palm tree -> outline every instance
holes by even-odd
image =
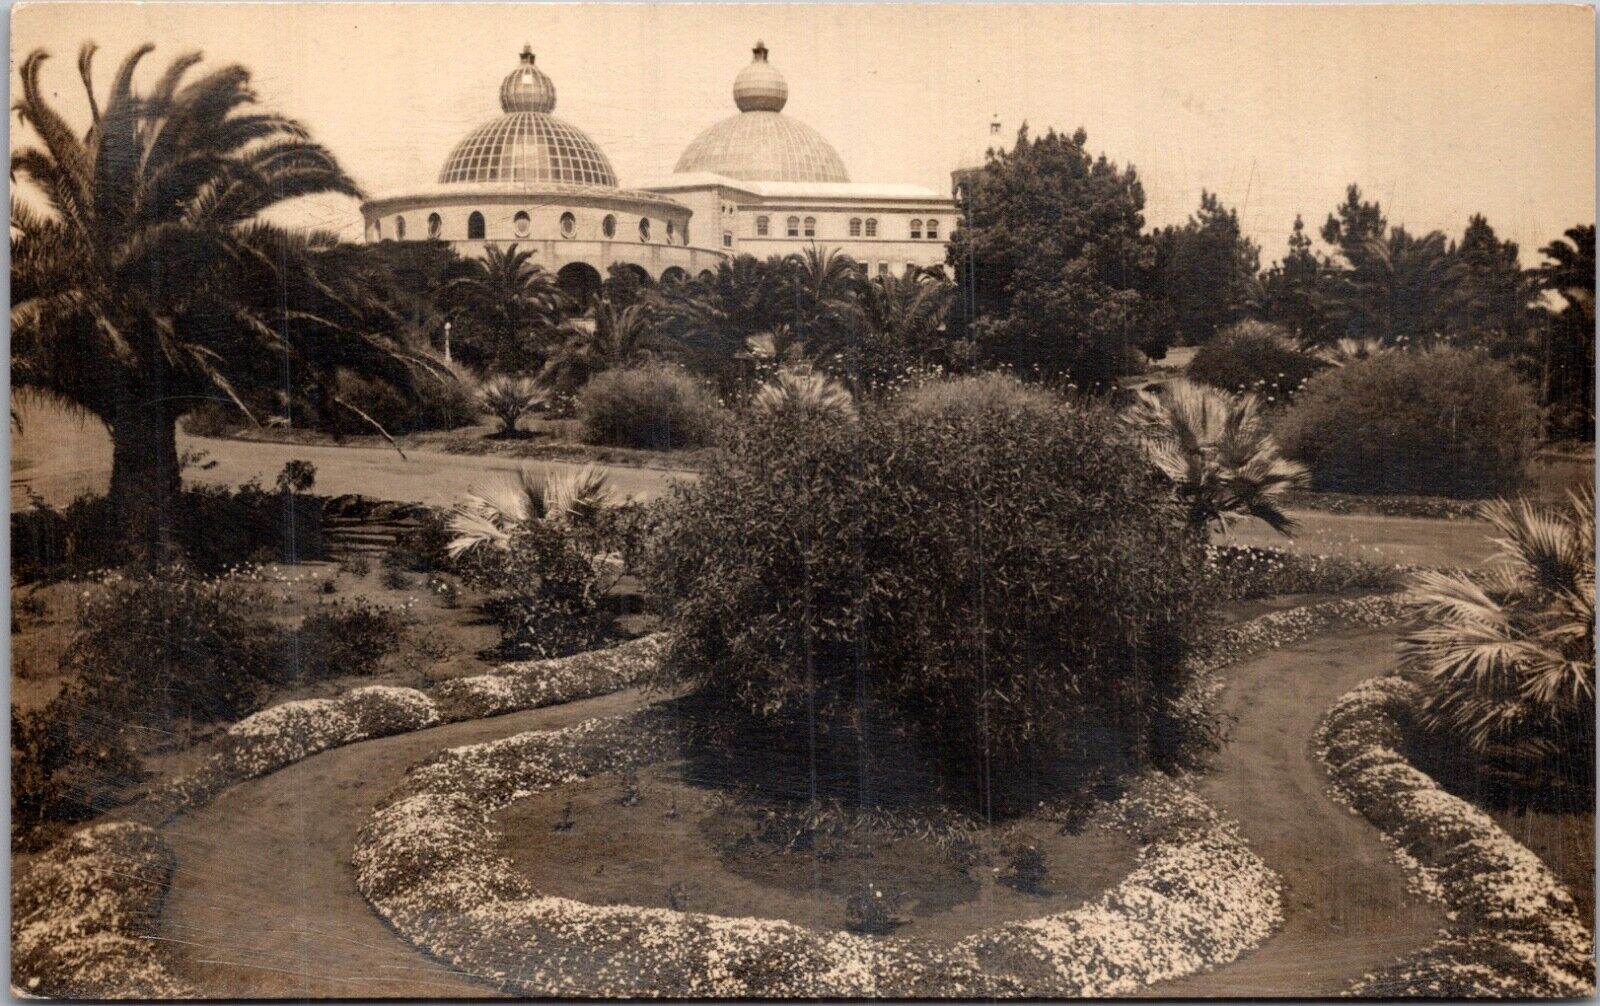
[[[1497,532],[1499,565],[1474,576],[1427,571],[1418,575],[1410,596],[1426,624],[1401,641],[1402,668],[1420,676],[1425,688],[1421,717],[1424,724],[1461,740],[1472,750],[1537,763],[1559,755],[1564,762],[1592,764],[1594,739],[1595,635],[1594,497],[1589,489],[1571,496],[1565,508],[1499,500],[1484,505],[1479,513]]]
[[[766,414],[802,415],[844,423],[854,419],[858,413],[853,398],[845,388],[823,374],[807,370],[784,369],[780,371],[752,397],[750,405],[754,411]]]
[[[512,536],[518,526],[533,520],[544,520],[573,525],[591,523],[612,498],[608,477],[603,471],[592,466],[562,476],[552,472],[542,480],[529,468],[521,468],[514,477],[492,484],[486,489],[469,489],[465,500],[454,507],[449,526],[455,536],[446,547],[450,558],[458,558],[479,547],[509,548]]]
[[[535,372],[541,363],[549,336],[569,306],[556,276],[531,261],[534,253],[513,244],[506,248],[490,245],[482,258],[463,258],[453,267],[439,297],[452,319],[464,327],[460,341],[470,354],[475,348],[482,364],[507,373]]]
[[[1559,239],[1542,248],[1540,252],[1550,260],[1533,271],[1544,288],[1560,293],[1568,302],[1578,306],[1592,325],[1595,315],[1596,258],[1596,225],[1590,224],[1567,229],[1564,239]]]
[[[1311,355],[1332,367],[1341,367],[1394,350],[1375,338],[1345,338],[1338,339],[1330,344],[1316,347],[1311,350]]]
[[[1417,239],[1400,227],[1394,227],[1386,239],[1373,237],[1351,244],[1344,249],[1351,268],[1339,274],[1329,307],[1338,328],[1352,336],[1374,338],[1391,345],[1399,342],[1426,343],[1439,334],[1455,304],[1455,292],[1460,280],[1460,266],[1443,233],[1435,231]]]
[[[39,75],[48,54],[32,51],[20,67],[19,119],[39,141],[14,150],[11,172],[31,182],[47,206],[43,213],[16,199],[12,204],[13,304],[11,312],[13,382],[62,398],[105,422],[114,444],[110,493],[136,544],[165,548],[180,475],[174,428],[179,417],[205,399],[229,400],[253,418],[246,400],[274,392],[287,399],[334,398],[331,376],[343,368],[409,391],[432,365],[380,332],[384,312],[317,253],[333,244],[331,236],[291,232],[260,219],[263,212],[288,199],[328,193],[359,197],[359,188],[299,122],[255,108],[248,70],[230,65],[187,80],[201,57],[193,53],[174,60],[149,92],[136,93],[132,78],[151,45],[140,46],[121,63],[102,108],[95,98],[91,68],[96,46],[84,45],[77,66],[88,97],[91,125],[80,138],[48,100]]]
[[[669,347],[669,343],[659,334],[652,306],[644,300],[621,308],[602,298],[596,305],[593,320],[576,321],[565,327],[566,337],[549,357],[540,379],[549,386],[565,392],[575,391],[600,372],[641,362],[653,354]]]
[[[781,309],[787,316],[783,319],[791,328],[810,359],[820,361],[836,356],[853,355],[859,348],[863,322],[861,299],[863,276],[859,263],[835,249],[823,249],[814,245],[790,256],[784,262]]]
[[[515,435],[517,423],[523,415],[547,399],[548,393],[531,378],[501,376],[488,380],[478,391],[478,399],[483,408],[497,418],[502,424],[501,436],[509,437]]]
[[[1215,527],[1224,529],[1242,517],[1258,518],[1283,535],[1291,535],[1297,524],[1281,507],[1284,492],[1309,483],[1309,472],[1303,465],[1283,459],[1261,416],[1255,395],[1236,396],[1182,378],[1168,383],[1160,394],[1141,391],[1128,423],[1154,464],[1171,482],[1188,511],[1190,527],[1203,536]]]

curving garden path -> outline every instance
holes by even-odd
[[[321,754],[271,775],[234,787],[202,810],[177,819],[165,830],[178,862],[164,916],[163,937],[174,942],[178,975],[213,998],[484,997],[494,991],[413,949],[376,917],[355,886],[349,859],[358,831],[411,765],[442,749],[629,712],[646,702],[633,690],[594,699],[363,742]],[[1310,739],[1321,716],[1345,691],[1382,670],[1391,659],[1397,631],[1365,629],[1327,634],[1241,663],[1230,669],[1224,707],[1237,719],[1231,742],[1199,789],[1212,805],[1232,818],[1285,883],[1285,926],[1262,947],[1216,972],[1146,988],[1140,995],[1237,997],[1335,995],[1356,977],[1432,942],[1444,921],[1435,908],[1406,891],[1405,878],[1370,826],[1330,800]]]
[[[1353,979],[1433,942],[1445,921],[1438,908],[1406,890],[1406,878],[1371,825],[1327,797],[1327,777],[1310,741],[1322,716],[1342,695],[1361,682],[1384,672],[1393,662],[1398,629],[1355,629],[1319,636],[1238,664],[1224,672],[1230,680],[1222,701],[1226,712],[1236,718],[1232,739],[1197,788],[1214,808],[1235,820],[1257,853],[1284,879],[1284,925],[1268,942],[1224,969],[1142,989],[1140,995],[1184,997],[1322,997],[1339,995]]]
[[[355,886],[350,857],[359,830],[411,766],[440,750],[530,731],[557,729],[596,717],[622,715],[646,704],[640,691],[629,690],[587,700],[371,740],[324,752],[267,776],[232,787],[203,809],[179,817],[163,830],[177,861],[163,915],[162,938],[173,942],[176,975],[211,999],[274,998],[291,999],[421,997],[452,999],[494,996],[497,992],[413,949],[376,916]]]

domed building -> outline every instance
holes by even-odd
[[[839,152],[814,128],[783,113],[790,91],[785,77],[771,62],[768,47],[757,41],[751,62],[735,78],[732,91],[737,113],[715,123],[690,142],[679,159],[672,176],[644,185],[650,191],[670,195],[693,209],[699,236],[704,241],[709,226],[723,251],[760,257],[797,252],[813,245],[838,250],[865,264],[870,274],[900,273],[909,267],[928,267],[944,263],[946,242],[957,221],[956,204],[946,195],[915,185],[852,182]]]
[[[555,117],[556,89],[527,46],[497,92],[502,113],[463,136],[446,159],[434,185],[375,197],[362,204],[366,241],[443,239],[465,254],[480,254],[488,244],[532,249],[535,263],[555,272],[578,295],[591,292],[614,263],[628,264],[653,281],[704,273],[728,256],[745,253],[763,258],[816,246],[848,253],[875,275],[943,264],[945,243],[957,220],[955,203],[947,196],[919,186],[852,182],[841,155],[817,130],[784,113],[790,88],[759,41],[750,64],[736,76],[732,90],[736,113],[713,124],[687,145],[671,176],[636,188],[623,188],[603,151],[579,128]]]
[[[690,246],[692,209],[664,194],[621,187],[608,157],[580,128],[555,117],[556,86],[537,64],[532,48],[524,47],[518,66],[499,84],[500,115],[467,133],[447,156],[434,185],[373,198],[361,205],[367,241],[437,239],[452,243],[464,254],[478,254],[489,243],[533,250],[535,263],[557,273],[565,286],[582,296],[593,290],[613,263],[628,264],[655,281],[676,272],[685,276],[712,268],[723,255],[718,251]]]

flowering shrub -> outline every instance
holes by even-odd
[[[1360,980],[1349,990],[1355,995],[1395,997],[1585,997],[1595,993],[1593,937],[1580,918],[1570,893],[1533,853],[1515,841],[1479,809],[1445,791],[1401,754],[1421,697],[1418,686],[1397,676],[1371,679],[1345,695],[1325,716],[1317,735],[1318,752],[1329,769],[1336,794],[1375,825],[1397,849],[1397,858],[1414,873],[1419,889],[1442,901],[1452,924],[1435,945]]]
[[[1206,548],[1208,582],[1213,586],[1212,596],[1219,601],[1254,599],[1285,594],[1312,593],[1340,593],[1357,590],[1395,590],[1402,586],[1406,569],[1398,566],[1376,564],[1345,557],[1316,555],[1255,546],[1211,545]]]
[[[377,911],[414,944],[513,995],[760,997],[1108,995],[1231,960],[1269,935],[1282,914],[1274,875],[1208,807],[1167,778],[1145,776],[1116,807],[1116,825],[1148,840],[1136,872],[1093,904],[1071,913],[985,931],[949,947],[901,938],[873,939],[844,932],[821,933],[782,921],[619,906],[599,906],[535,893],[496,850],[490,816],[511,801],[588,776],[658,761],[672,752],[676,732],[668,715],[651,711],[629,717],[590,721],[562,731],[531,733],[448,751],[413,769],[397,793],[362,829],[353,858],[358,885]]]
[[[101,824],[77,832],[34,859],[27,870],[18,872],[13,879],[11,951],[14,992],[26,996],[79,999],[130,998],[182,999],[196,995],[167,972],[163,945],[146,937],[157,918],[175,865],[171,852],[152,828],[127,822]]]

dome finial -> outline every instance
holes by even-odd
[[[768,50],[762,41],[758,40],[753,50],[753,60],[736,78],[733,89],[735,104],[743,112],[760,111],[780,112],[787,101],[787,84],[782,74],[768,62]]]
[[[554,109],[556,97],[554,84],[535,64],[535,56],[530,45],[525,45],[521,52],[518,66],[503,80],[500,90],[500,104],[505,113],[521,112],[550,113]]]

